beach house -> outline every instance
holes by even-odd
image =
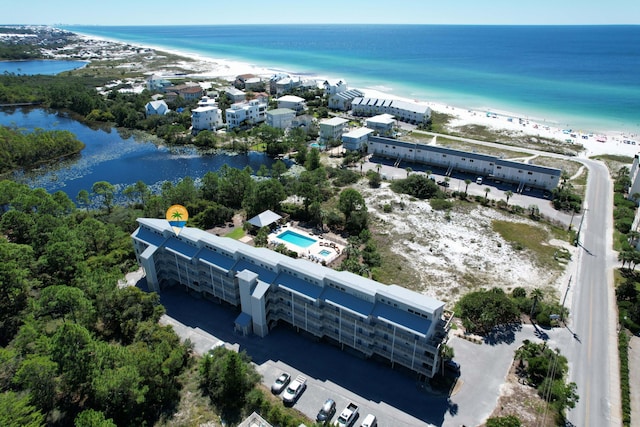
[[[397,119],[401,121],[413,124],[426,124],[431,118],[431,109],[425,105],[401,100],[358,97],[353,99],[351,107],[353,115],[358,116],[370,117],[375,115],[384,114],[388,114],[392,115]]]
[[[165,219],[138,218],[138,227],[132,236],[136,259],[144,271],[149,289],[160,293],[168,287],[178,286],[193,294],[220,304],[211,306],[211,310],[220,310],[224,306],[232,306],[238,310],[234,328],[238,333],[263,337],[280,324],[286,324],[298,331],[361,355],[413,373],[423,378],[430,378],[438,371],[441,347],[446,338],[451,317],[444,312],[444,303],[433,298],[396,285],[386,285],[346,271],[336,271],[306,259],[294,259],[268,249],[254,247],[233,239],[217,236],[195,228],[185,227],[177,236]]]
[[[366,119],[365,122],[366,127],[373,130],[377,136],[390,137],[395,137],[395,131],[396,121],[393,115],[387,114],[381,114]]]
[[[306,104],[305,99],[297,96],[291,95],[285,95],[276,99],[278,108],[284,108],[293,110],[297,113],[302,113],[306,108]]]
[[[342,141],[343,149],[347,151],[361,151],[366,145],[368,141],[368,137],[374,133],[372,129],[361,127],[348,132],[342,135]]]
[[[225,89],[224,87],[224,92],[229,100],[233,103],[237,103],[240,102],[245,101],[246,97],[246,93],[243,91],[234,87],[226,87]]]
[[[164,100],[157,100],[148,102],[145,106],[145,111],[146,117],[157,115],[165,115],[170,111],[169,108]]]
[[[266,111],[266,124],[272,127],[285,130],[291,127],[293,121],[296,116],[296,111],[288,108],[279,108],[275,109]]]
[[[248,102],[232,104],[229,108],[225,110],[227,128],[229,129],[249,127],[266,121],[267,102],[261,98],[248,101]]]
[[[329,119],[325,119],[319,122],[319,138],[321,142],[327,142],[333,140],[340,141],[342,136],[346,129],[348,124],[348,120],[338,117],[334,117]]]
[[[323,85],[325,95],[330,96],[348,90],[348,87],[346,82],[342,80],[324,80]]]

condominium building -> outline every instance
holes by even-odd
[[[252,247],[233,239],[216,236],[198,229],[186,227],[176,236],[167,220],[138,218],[139,227],[132,235],[136,257],[145,272],[149,289],[158,292],[169,286],[182,286],[211,300],[227,303],[238,308],[240,312],[235,322],[235,330],[245,334],[253,334],[263,337],[281,322],[343,348],[347,346],[369,357],[387,362],[426,377],[432,377],[438,370],[440,348],[445,338],[449,324],[443,317],[444,303],[435,299],[395,285],[387,285],[344,271],[339,272],[304,259],[294,259],[268,249]]]
[[[401,121],[416,124],[427,123],[431,117],[431,109],[425,105],[401,100],[358,97],[354,99],[351,104],[352,114],[358,116],[363,116],[367,117],[382,114],[388,114],[392,115]]]
[[[450,175],[453,171],[459,171],[472,173],[495,180],[519,184],[516,192],[520,192],[527,187],[534,187],[550,191],[558,186],[562,171],[559,169],[521,162],[503,159],[490,155],[447,148],[443,147],[374,136],[369,136],[367,143],[367,153],[397,160],[431,165],[445,169],[446,175]]]
[[[225,111],[227,126],[230,130],[237,127],[249,126],[264,122],[266,118],[267,103],[260,99],[256,99],[246,102],[233,104]]]

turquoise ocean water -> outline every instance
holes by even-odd
[[[453,26],[397,25],[234,25],[230,26],[69,26],[64,29],[88,35],[196,54],[207,57],[240,61],[297,74],[346,79],[350,87],[373,88],[416,100],[443,103],[458,107],[483,110],[504,111],[557,126],[594,131],[623,131],[640,135],[640,26]]]

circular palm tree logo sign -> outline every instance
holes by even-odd
[[[185,226],[188,219],[188,211],[184,206],[180,205],[172,205],[166,212],[166,218],[177,236],[180,233],[183,227]]]

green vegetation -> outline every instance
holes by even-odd
[[[567,359],[560,354],[559,350],[553,350],[547,347],[545,343],[537,344],[525,340],[522,347],[517,350],[515,357],[519,361],[515,372],[530,385],[536,388],[540,397],[547,401],[554,413],[556,425],[564,425],[566,420],[564,412],[566,408],[574,408],[579,398],[576,392],[576,383],[565,383],[568,368]]]
[[[618,333],[618,347],[620,363],[621,400],[622,412],[622,418],[623,426],[627,427],[631,425],[631,404],[630,385],[629,362],[628,358],[629,348],[629,338],[628,333],[625,329],[621,329]]]
[[[0,188],[3,210],[0,219],[0,251],[3,261],[0,266],[0,371],[4,373],[0,388],[4,403],[21,412],[15,418],[39,424],[39,418],[64,425],[82,424],[89,419],[110,419],[118,425],[152,424],[163,413],[174,408],[181,387],[176,378],[187,364],[190,352],[189,345],[183,345],[170,327],[161,326],[157,321],[164,312],[157,294],[143,292],[135,287],[117,288],[117,280],[134,265],[130,236],[133,229],[130,215],[136,215],[120,208],[110,211],[79,211],[63,192],[50,195],[40,189],[33,190],[10,181],[1,181]]]
[[[75,137],[71,132],[62,130],[46,131],[39,129],[31,133],[25,133],[2,126],[0,126],[0,175],[4,174],[18,168],[31,168],[43,163],[69,156],[78,153],[84,148],[84,144]]]
[[[519,427],[522,425],[520,420],[516,417],[512,415],[501,417],[492,417],[488,419],[487,418],[486,427]]]
[[[562,250],[548,244],[551,237],[549,233],[545,228],[524,223],[515,222],[500,220],[492,220],[492,226],[493,230],[498,233],[517,250],[525,250],[530,251],[541,268],[561,269],[561,265],[558,261],[558,252]]]
[[[494,288],[487,291],[477,291],[468,293],[462,297],[456,306],[456,312],[462,320],[463,325],[468,332],[484,334],[488,333],[497,326],[519,322],[520,313],[515,303],[499,288]]]

